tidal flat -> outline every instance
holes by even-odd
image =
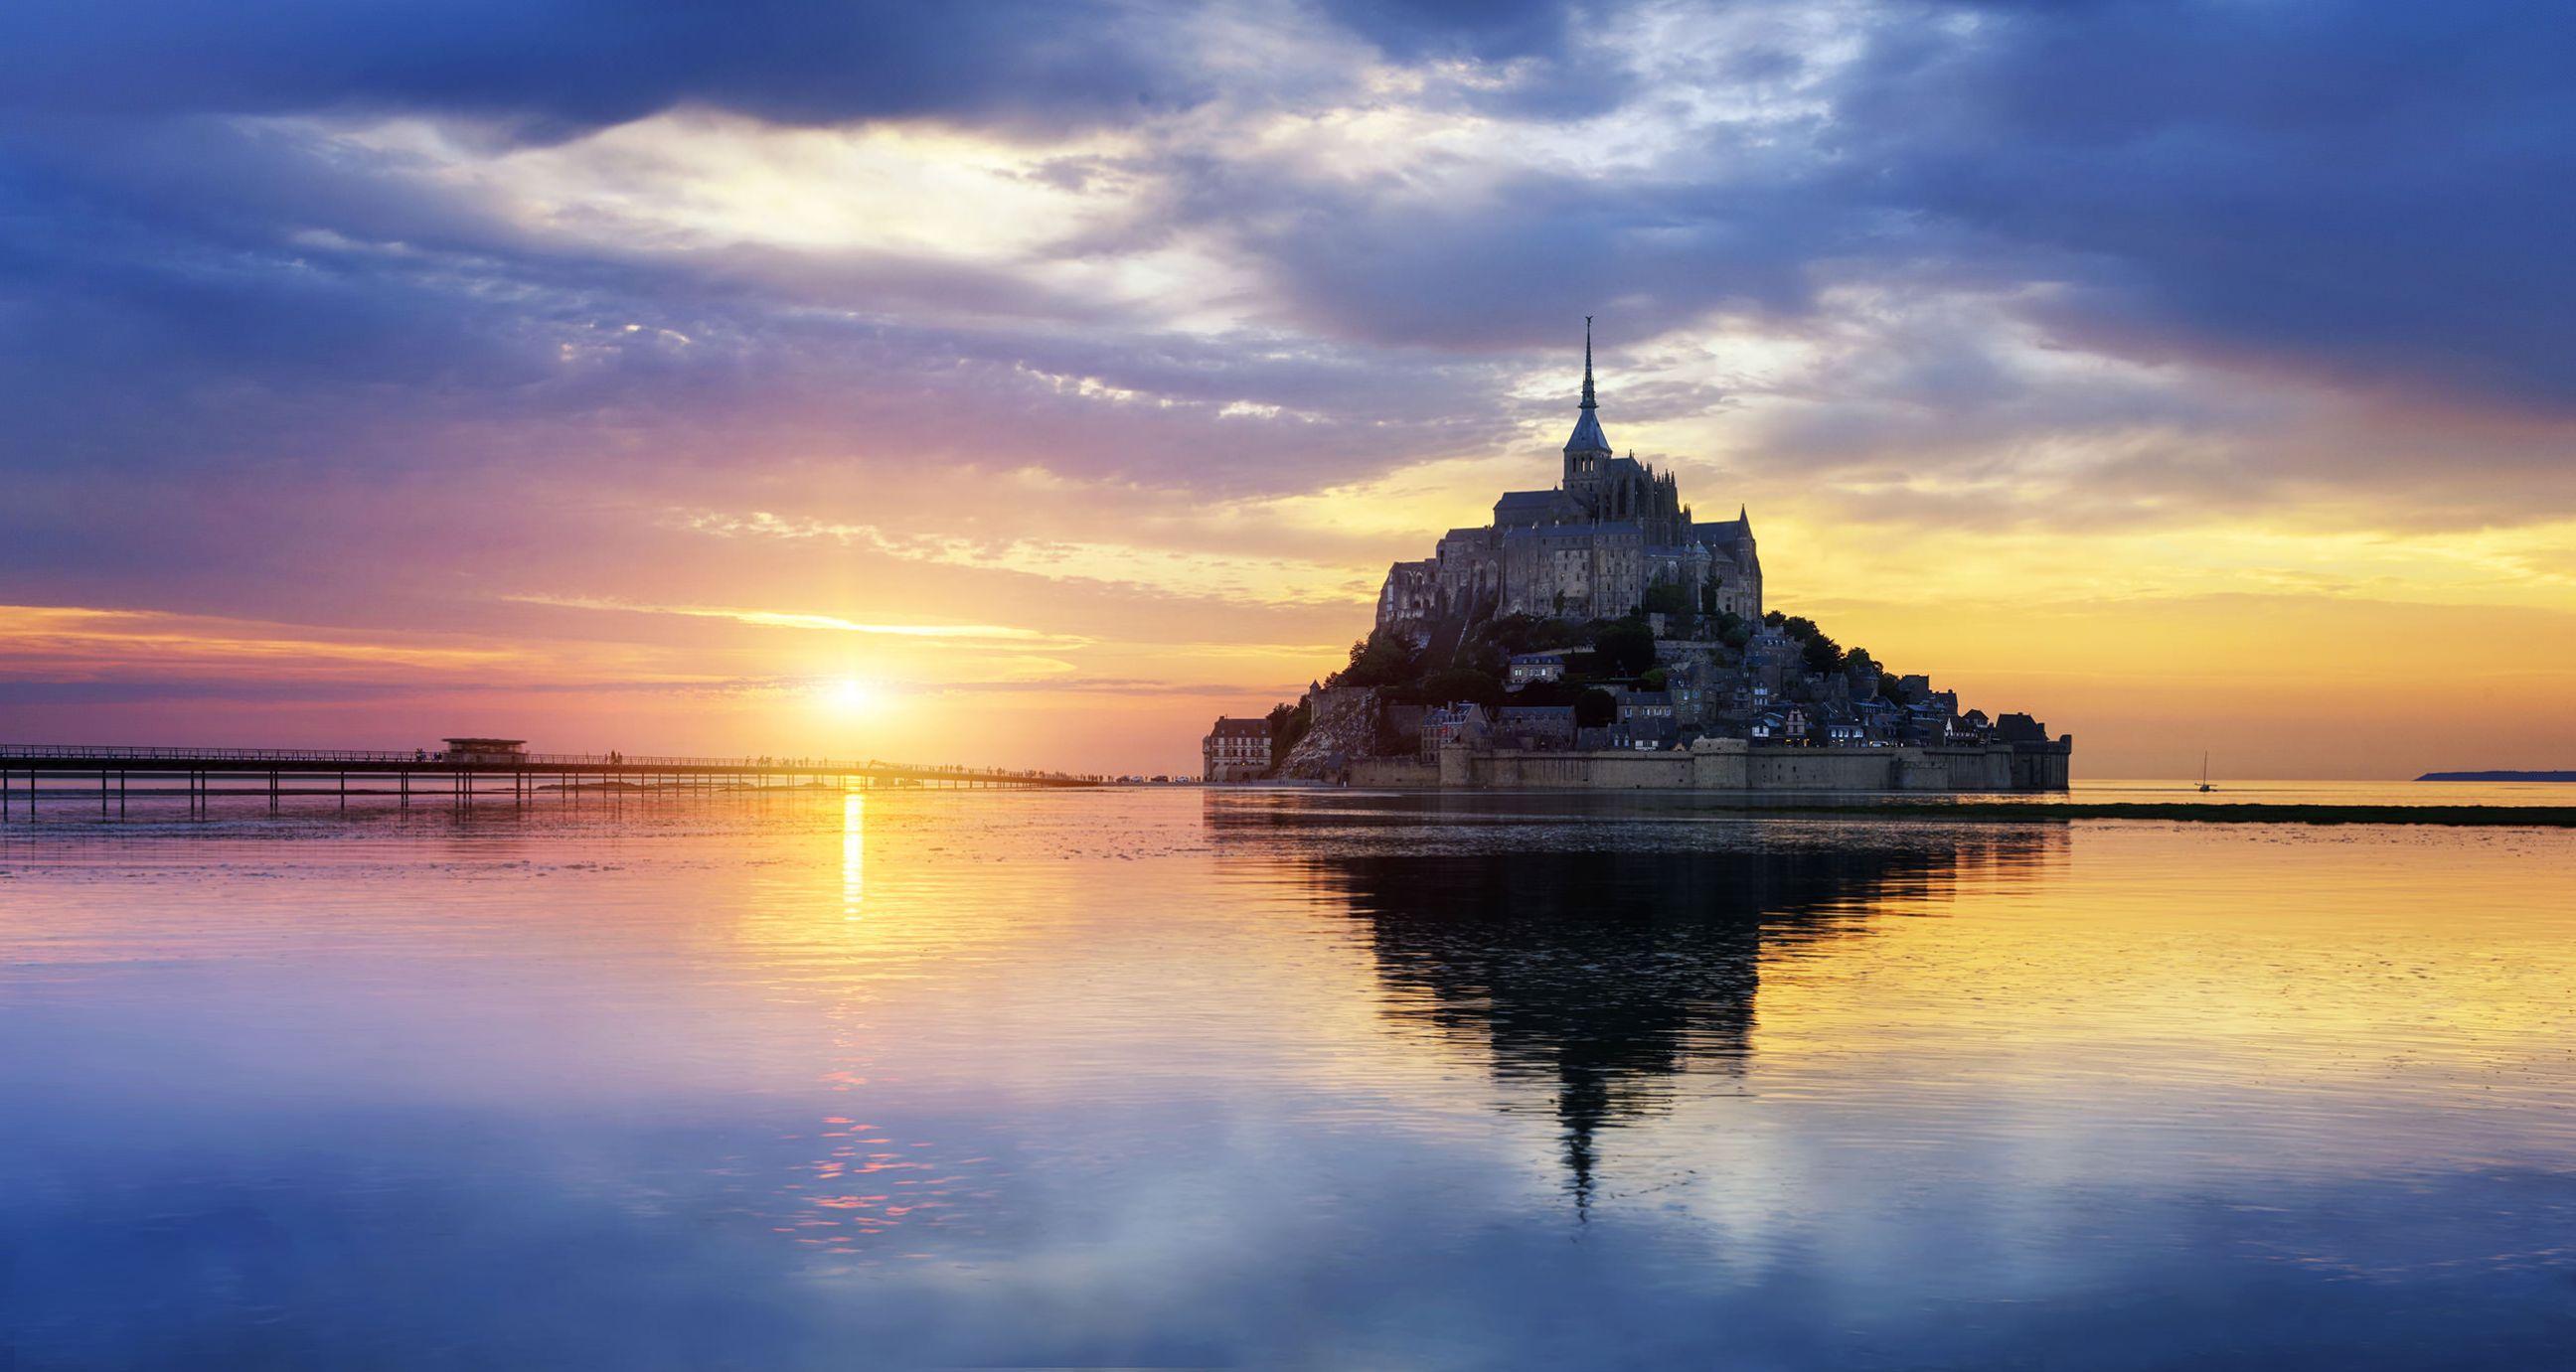
[[[899,791],[571,800],[542,806],[23,823],[0,835],[0,1246],[0,1348],[16,1368],[797,1368],[997,1366],[2525,1369],[2560,1364],[2576,1321],[2576,836],[2554,828],[2099,820],[2072,804],[1952,805],[1899,816],[1724,813],[1648,797],[1435,797],[1175,788],[1054,794]]]
[[[1816,804],[1790,803],[1767,809],[1768,813],[1813,816],[1835,815],[1886,821],[1910,819],[1941,822],[2062,823],[2073,820],[2144,821],[2214,824],[2387,825],[2403,826],[2576,828],[2576,805],[2445,805],[2189,802],[2059,802],[2052,805],[1968,800],[1932,803]],[[1742,813],[1760,814],[1767,810],[1748,809]]]

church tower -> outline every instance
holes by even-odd
[[[1578,420],[1564,448],[1564,488],[1586,504],[1592,503],[1584,496],[1603,479],[1612,451],[1598,422],[1592,363],[1591,316],[1587,316],[1583,378]]]

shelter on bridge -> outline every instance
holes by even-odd
[[[460,737],[443,739],[446,760],[453,763],[488,765],[505,765],[526,760],[525,740],[490,738]]]

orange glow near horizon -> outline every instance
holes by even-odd
[[[1509,449],[1423,461],[1309,492],[1212,504],[1010,465],[992,476],[997,505],[957,524],[938,516],[849,518],[842,490],[726,511],[704,505],[627,511],[622,556],[536,565],[473,592],[365,613],[230,615],[136,606],[0,605],[0,697],[0,736],[29,741],[394,747],[464,731],[531,737],[548,749],[873,756],[1088,772],[1195,773],[1199,737],[1216,714],[1258,714],[1333,671],[1369,626],[1386,564],[1427,555],[1443,529],[1483,522],[1497,493],[1554,480],[1553,420],[1538,420]],[[1992,527],[1881,504],[1858,483],[1790,485],[1756,476],[1741,447],[1764,432],[1755,416],[1614,426],[1619,439],[1706,458],[1665,459],[1700,510],[1751,506],[1771,607],[1805,615],[1898,671],[1925,672],[1990,714],[2017,709],[2076,739],[2079,779],[2185,777],[2205,750],[2233,778],[2401,778],[2431,769],[2576,765],[2576,720],[2563,707],[2576,656],[2576,524],[2391,532],[2345,510],[2298,524],[2221,512],[2096,527],[2002,520]],[[1933,484],[1911,492],[1916,502],[1974,495]],[[886,491],[888,508],[941,495]]]
[[[2546,362],[2547,236],[2455,252],[2426,220],[2386,223],[2383,186],[2243,111],[2128,92],[2136,137],[2025,165],[2063,131],[2047,120],[1986,137],[1983,87],[1950,88],[2040,19],[1921,28],[1863,6],[1783,27],[1724,6],[1593,25],[1585,40],[1635,78],[1599,108],[1520,98],[1524,58],[1382,46],[1312,6],[1149,26],[1153,61],[1218,78],[1035,118],[988,92],[917,109],[650,88],[526,121],[390,87],[323,98],[254,70],[128,114],[137,143],[64,148],[97,182],[39,177],[33,283],[22,382],[0,622],[0,740],[385,746],[479,730],[565,749],[872,754],[1091,772],[1194,772],[1208,721],[1289,701],[1368,631],[1385,570],[1488,518],[1498,494],[1554,484],[1591,339],[1607,441],[1668,473],[1703,518],[1750,506],[1771,605],[1961,692],[1963,706],[2028,713],[2077,740],[2077,776],[2178,776],[2206,748],[2235,776],[2395,778],[2434,768],[2576,767],[2576,395]],[[1964,123],[1905,120],[1872,45],[1899,32],[1950,58],[1920,73]],[[2409,105],[2466,120],[2430,146],[2538,150],[2482,100]],[[1965,184],[2020,188],[1990,220],[1936,192]],[[1893,149],[1885,182],[1847,175],[1854,135]],[[2357,270],[2280,273],[2330,234]],[[129,236],[128,206],[164,206],[166,243]],[[2298,137],[2375,136],[2339,107]],[[1739,68],[1700,55],[1760,48],[1784,59]],[[2496,165],[2498,191],[2550,180]]]
[[[569,750],[844,753],[1099,771],[1190,772],[1208,718],[1263,711],[1333,669],[1374,612],[1367,594],[1266,606],[989,569],[979,582],[1031,586],[1009,623],[918,615],[907,625],[861,599],[777,600],[778,609],[707,614],[521,603],[522,621],[474,631],[378,629],[62,606],[0,607],[0,649],[9,677],[76,683],[3,712],[11,737],[33,741],[395,745],[463,730],[496,730]],[[1856,538],[1828,523],[1769,518],[1755,505],[1771,600],[1900,670],[1928,672],[1988,712],[2023,709],[2078,739],[2079,777],[2187,776],[2205,749],[2234,777],[2396,777],[2439,768],[2560,766],[2576,758],[2576,727],[2563,708],[2565,683],[2576,678],[2576,592],[2555,572],[2519,576],[2484,537],[2414,541],[2428,566],[2491,569],[2490,577],[2306,584],[2214,566],[2186,578],[2187,539],[2148,578],[2137,547],[2069,537]],[[1428,530],[1472,515],[1471,492],[1416,493],[1401,517],[1379,508],[1371,525],[1409,518]],[[847,653],[854,627],[881,623],[901,632],[870,632],[862,671]],[[1384,540],[1387,559],[1426,552],[1429,534]],[[1373,563],[1346,566],[1349,586],[1370,585]],[[213,702],[177,699],[212,682],[224,690]],[[2381,545],[2357,539],[2355,557],[2389,560]]]

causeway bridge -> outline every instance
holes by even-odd
[[[194,815],[218,799],[264,798],[274,812],[290,797],[332,797],[343,810],[352,796],[391,796],[402,806],[488,802],[569,804],[588,798],[771,790],[870,787],[1065,789],[1105,785],[1108,778],[1055,772],[785,756],[693,757],[414,749],[379,751],[0,744],[0,818],[35,818],[41,809],[93,807],[100,816],[122,815],[135,799],[184,797]]]

